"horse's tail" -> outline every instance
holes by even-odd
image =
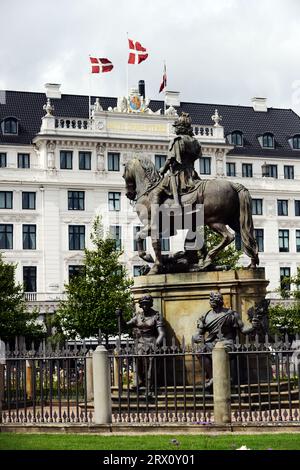
[[[240,188],[234,188],[238,191],[240,207],[240,232],[243,245],[244,252],[253,260],[256,265],[259,265],[258,248],[257,243],[254,237],[254,230],[252,214],[252,200],[249,191],[244,187],[240,184]]]

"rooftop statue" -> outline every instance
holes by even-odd
[[[227,225],[236,233],[241,235],[244,251],[251,259],[250,267],[256,267],[259,263],[258,250],[254,234],[252,215],[252,201],[249,192],[243,185],[222,179],[201,180],[194,168],[194,163],[201,155],[201,147],[198,140],[194,136],[189,114],[183,113],[174,123],[176,136],[171,140],[166,164],[158,171],[150,159],[145,157],[135,157],[125,164],[123,177],[126,185],[126,194],[129,199],[136,202],[136,211],[143,225],[136,238],[139,256],[145,261],[153,264],[149,274],[171,272],[194,271],[204,270],[212,266],[214,257],[234,240],[234,234],[228,230]],[[184,251],[170,256],[162,256],[161,240],[177,233],[178,228],[187,230]],[[203,228],[203,223],[198,216],[204,208],[204,224],[222,237],[220,244],[207,252],[200,233]],[[143,249],[143,239],[150,235],[155,255],[155,259]],[[170,220],[169,227],[176,227],[173,231],[166,228],[165,219]],[[185,225],[179,227],[178,222],[182,223],[183,219]],[[173,214],[169,212],[171,207]]]

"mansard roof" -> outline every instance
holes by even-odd
[[[221,123],[224,127],[225,136],[238,129],[243,133],[243,147],[236,147],[228,155],[240,155],[251,156],[300,158],[300,151],[291,149],[288,140],[292,136],[300,133],[300,117],[291,109],[268,108],[267,112],[254,111],[252,106],[229,105],[185,102],[181,102],[180,107],[176,108],[179,114],[183,111],[189,113],[193,124],[206,125],[213,125],[211,118],[217,108],[222,118]],[[8,116],[16,116],[19,120],[19,135],[3,135],[0,130],[0,144],[30,144],[35,136],[40,131],[41,119],[45,113],[42,106],[47,102],[45,93],[14,91],[8,91],[0,95],[6,99],[0,99],[0,121]],[[69,117],[88,118],[89,97],[82,95],[63,94],[61,99],[50,99],[54,107],[56,116]],[[257,137],[267,132],[274,133],[275,143],[275,149],[262,148]],[[118,99],[111,97],[101,97],[100,102],[104,110],[110,107],[115,107]],[[154,111],[164,108],[164,101],[152,100],[149,107]],[[93,104],[96,97],[92,97]]]

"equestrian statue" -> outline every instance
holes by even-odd
[[[252,216],[252,201],[249,192],[243,185],[219,178],[207,180],[201,180],[194,167],[194,162],[202,156],[200,144],[194,136],[189,114],[183,113],[173,124],[176,136],[170,143],[168,154],[165,165],[158,171],[150,159],[145,157],[135,157],[126,163],[123,176],[126,186],[126,196],[135,203],[136,212],[143,226],[136,236],[139,257],[145,261],[153,264],[148,274],[154,274],[170,272],[197,271],[211,269],[216,255],[234,240],[235,236],[232,232],[240,234],[244,251],[249,257],[251,261],[249,267],[255,268],[259,263],[257,243],[254,237],[254,230]],[[162,239],[174,235],[178,232],[178,228],[187,230],[183,252],[167,255],[162,255]],[[203,242],[203,224],[207,226],[222,237],[221,242],[209,251]],[[143,240],[150,235],[155,256],[145,252]],[[203,215],[200,223],[199,215],[201,210]],[[178,220],[182,223],[184,219],[184,224],[178,225]]]

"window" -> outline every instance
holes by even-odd
[[[9,191],[0,191],[0,209],[12,209],[13,207],[13,192]]]
[[[278,214],[278,216],[288,216],[288,200],[277,200]]]
[[[170,251],[170,242],[169,238],[162,238],[161,241],[161,251]]]
[[[231,144],[234,145],[239,146],[243,146],[243,136],[242,132],[238,131],[235,131],[231,133]]]
[[[120,211],[121,195],[121,193],[119,192],[109,192],[108,195],[109,210],[112,211]]]
[[[18,153],[18,168],[30,168],[30,155],[28,154],[22,153]]]
[[[36,193],[34,192],[22,192],[22,209],[26,209],[35,210],[36,208]]]
[[[73,165],[73,152],[71,151],[61,151],[60,154],[60,168],[63,169],[72,169]]]
[[[85,226],[83,225],[70,225],[69,228],[69,250],[84,250],[85,246]]]
[[[155,155],[155,168],[158,170],[164,166],[166,161],[166,155]]]
[[[80,151],[79,154],[79,170],[91,170],[91,152],[84,152]]]
[[[296,230],[296,251],[299,252],[300,252],[300,230]]]
[[[84,265],[69,265],[68,270],[69,279],[69,283],[75,277],[84,273]]]
[[[284,179],[294,179],[294,166],[286,165],[284,165]]]
[[[110,226],[110,231],[109,229],[112,238],[115,240],[115,246],[116,250],[121,250],[122,241],[121,240],[121,226],[117,225],[112,225],[114,226]]]
[[[5,250],[9,249],[13,249],[13,225],[11,224],[0,224],[0,249],[5,249]]]
[[[133,268],[133,276],[135,277],[140,276],[142,275],[141,270],[142,266],[136,265],[134,265]]]
[[[255,215],[262,215],[263,213],[263,200],[261,199],[252,199],[252,214]]]
[[[236,168],[235,163],[226,163],[226,172],[227,176],[236,176]]]
[[[265,133],[262,137],[262,146],[265,148],[274,148],[274,138],[273,134],[269,133]]]
[[[252,164],[248,164],[244,163],[242,165],[242,177],[253,177],[253,173]]]
[[[264,252],[264,230],[262,229],[254,229],[254,235],[257,242],[258,247],[258,251],[260,252]]]
[[[27,292],[37,292],[37,268],[34,266],[24,266],[23,269],[23,279],[24,291]]]
[[[279,252],[289,252],[289,230],[285,229],[281,229],[280,231],[279,229]]]
[[[290,268],[288,267],[281,267],[280,270],[280,285],[282,290],[290,290],[290,282],[286,280],[286,278],[290,278]]]
[[[141,228],[140,226],[134,226],[133,229],[133,235],[134,245],[133,249],[134,251],[138,251],[138,248],[136,238],[137,234],[140,232]],[[142,242],[142,250],[146,251],[146,239],[143,239]]]
[[[120,171],[120,155],[121,154],[117,153],[108,152],[108,171]]]
[[[295,216],[300,216],[300,200],[295,200]]]
[[[278,178],[278,176],[277,165],[266,165],[266,167],[264,171],[263,166],[262,168],[262,176],[277,178]],[[265,173],[263,172],[265,171]]]
[[[29,225],[25,224],[27,225],[23,225],[23,249],[28,250],[35,250],[36,248],[36,225]]]
[[[6,118],[6,119],[2,121],[1,126],[3,135],[4,134],[18,134],[18,120],[15,118]]]
[[[295,135],[293,138],[292,143],[293,149],[300,149],[300,135]]]
[[[84,210],[85,208],[85,192],[83,191],[68,191],[68,210]]]
[[[211,158],[209,157],[201,157],[200,160],[200,174],[207,174],[205,175],[211,174]]]
[[[6,153],[0,153],[0,168],[3,168],[7,166],[7,157]]]

